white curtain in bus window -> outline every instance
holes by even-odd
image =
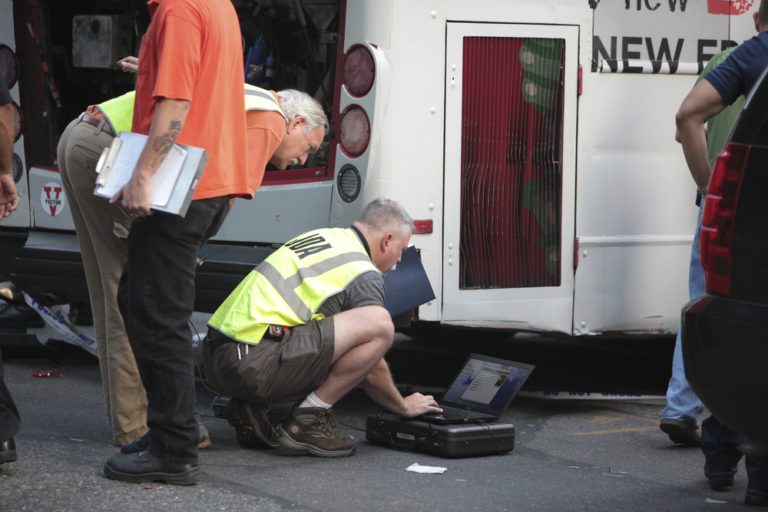
[[[463,43],[463,69],[461,186],[460,288],[511,288],[559,286],[561,277],[561,225],[563,78],[565,41],[561,39],[466,37]]]

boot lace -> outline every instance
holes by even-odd
[[[336,427],[336,422],[334,416],[328,411],[323,411],[318,414],[317,419],[313,426],[314,426],[319,430],[326,436],[330,438],[336,438],[336,435],[333,429]]]

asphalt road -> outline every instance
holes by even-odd
[[[703,457],[698,449],[674,447],[658,429],[661,399],[604,399],[601,390],[657,394],[663,386],[670,347],[669,339],[655,350],[641,350],[632,344],[598,345],[586,356],[586,347],[562,341],[521,340],[494,344],[498,352],[537,364],[538,379],[530,378],[526,395],[516,398],[503,420],[516,425],[516,443],[512,454],[450,460],[414,452],[397,451],[364,441],[365,418],[379,410],[362,392],[356,391],[341,401],[335,409],[341,431],[361,441],[356,455],[344,459],[322,459],[275,450],[246,450],[238,446],[231,426],[211,413],[213,394],[199,385],[197,405],[214,443],[200,454],[201,483],[191,487],[114,482],[102,477],[103,461],[117,449],[110,444],[96,361],[75,349],[46,352],[44,358],[27,351],[9,354],[5,365],[6,379],[23,417],[23,427],[16,437],[19,461],[0,466],[0,511],[9,511],[259,511],[308,510],[319,511],[462,510],[557,511],[719,511],[747,509],[743,503],[746,481],[742,462],[734,490],[725,493],[709,491],[702,473]],[[456,370],[454,362],[463,358],[461,351],[448,350],[449,341],[421,345],[400,341],[390,355],[395,373],[418,388],[439,381]],[[570,384],[595,391],[587,400],[545,398],[539,391],[561,389],[558,398],[573,396],[564,388]],[[447,468],[443,474],[418,474],[405,469],[413,463]],[[463,347],[476,351],[492,349],[465,332]],[[61,377],[35,378],[33,372],[58,369]],[[633,373],[639,384],[632,390]]]

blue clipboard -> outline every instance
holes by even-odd
[[[401,260],[394,269],[386,273],[384,277],[386,291],[385,300],[385,307],[393,318],[413,309],[435,298],[434,292],[421,262],[420,256],[415,247],[411,246],[404,251]]]

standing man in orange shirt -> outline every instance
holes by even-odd
[[[229,211],[231,196],[250,196],[246,157],[246,125],[243,104],[243,74],[240,30],[237,15],[230,0],[148,0],[152,21],[141,43],[132,131],[149,135],[130,182],[112,199],[135,216],[127,242],[128,256],[118,292],[120,307],[148,400],[147,422],[149,429],[146,450],[128,454],[118,453],[108,458],[103,471],[108,478],[132,482],[163,481],[170,484],[189,485],[199,481],[197,426],[194,417],[195,398],[194,369],[189,321],[194,303],[196,262],[201,246],[217,231]],[[175,142],[204,148],[210,157],[185,217],[150,211],[150,179]]]

